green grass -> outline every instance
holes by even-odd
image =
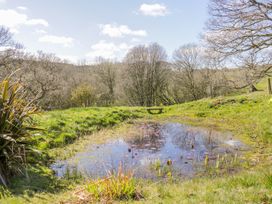
[[[272,199],[271,192],[272,192],[270,187],[266,185],[267,179],[264,175],[260,175],[260,173],[252,172],[247,172],[242,174],[233,176],[226,176],[222,178],[204,178],[194,179],[180,183],[181,182],[169,183],[170,182],[162,183],[150,183],[144,190],[147,192],[146,199],[138,203],[210,203],[255,203],[271,203]]]
[[[138,118],[142,116],[142,108],[131,108],[121,107],[119,108],[73,108],[65,110],[60,110],[43,113],[35,117],[35,120],[38,127],[39,127],[45,130],[42,134],[38,133],[35,138],[34,142],[37,147],[41,150],[52,149],[58,147],[63,147],[67,145],[72,143],[79,138],[85,135],[89,135],[104,128],[112,127],[125,121],[125,120]]]
[[[265,78],[261,80],[257,85],[256,83],[256,88],[259,90],[263,91],[267,91],[268,89],[268,79],[266,76]]]
[[[36,118],[37,123],[46,130],[43,135],[38,135],[35,142],[38,147],[48,152],[58,149],[58,152],[70,151],[75,148],[77,152],[82,148],[81,144],[102,142],[117,135],[121,135],[118,131],[126,132],[126,125],[122,125],[125,120],[134,119],[143,121],[150,120],[164,122],[179,122],[191,125],[201,126],[223,131],[230,131],[234,134],[234,138],[238,138],[251,146],[251,150],[244,154],[245,163],[242,170],[231,175],[227,173],[217,175],[209,175],[188,180],[182,181],[171,179],[161,182],[155,182],[144,180],[137,180],[137,185],[141,186],[144,198],[139,201],[128,201],[139,203],[272,203],[272,107],[271,97],[261,92],[237,96],[220,97],[213,99],[204,99],[197,101],[166,107],[164,107],[164,113],[159,115],[149,115],[143,108],[81,108],[65,110],[53,111],[42,114]],[[26,193],[28,188],[25,186],[24,193],[19,194],[15,194],[11,197],[2,199],[0,203],[57,203],[64,201],[76,199],[74,194],[78,188],[85,188],[87,185],[79,181],[58,181],[63,183],[52,184],[55,180],[50,181],[45,179],[44,183],[48,182],[49,190],[34,190],[32,194]],[[112,128],[102,131],[97,132],[98,130],[114,126],[118,124],[117,128]],[[72,141],[64,138],[68,138],[73,137]],[[44,174],[50,176],[50,171]],[[48,171],[44,168],[43,172]]]

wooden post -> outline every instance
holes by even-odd
[[[268,93],[271,94],[272,94],[272,87],[271,82],[271,78],[268,78]]]

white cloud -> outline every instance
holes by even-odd
[[[70,37],[61,36],[49,35],[45,35],[41,37],[37,40],[40,42],[56,44],[64,45],[62,46],[66,47],[72,47],[73,45],[74,39]]]
[[[142,42],[141,41],[141,39],[137,38],[133,38],[132,37],[131,42],[136,43]]]
[[[20,13],[15,10],[9,9],[5,10],[1,9],[3,10],[0,10],[0,25],[7,27],[11,29],[11,32],[18,32],[18,29],[22,26],[26,25],[31,26],[35,26],[39,25],[47,27],[49,25],[47,21],[43,19],[31,19],[25,14]]]
[[[29,20],[24,24],[29,25],[33,25],[33,26],[37,25],[41,25],[47,27],[49,26],[48,22],[46,20],[42,19],[31,19]]]
[[[24,11],[27,10],[27,7],[23,6],[18,6],[17,9],[20,10]],[[2,0],[0,0],[0,1],[1,1]]]
[[[35,32],[39,34],[46,34],[48,32],[42,29],[36,29]]]
[[[80,59],[76,56],[70,55],[59,55],[57,56],[63,60],[66,60],[71,63],[76,64],[79,60]]]
[[[109,24],[101,24],[99,26],[103,35],[107,35],[110,37],[114,38],[118,38],[126,36],[132,36],[143,37],[147,36],[147,32],[144,30],[134,30],[130,29],[127,25],[123,25]]]
[[[142,4],[139,9],[140,13],[147,16],[164,16],[168,14],[168,12],[167,7],[161,4]]]
[[[101,57],[108,59],[119,59],[124,56],[124,55],[132,46],[125,43],[116,44],[116,43],[111,42],[107,42],[103,40],[102,40],[97,43],[91,46],[91,51],[85,55],[85,56],[93,62],[94,62],[96,58]]]

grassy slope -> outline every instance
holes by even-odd
[[[230,176],[199,178],[183,182],[167,183],[151,183],[147,181],[141,181],[145,194],[145,200],[139,201],[146,203],[272,203],[272,152],[271,148],[272,142],[272,102],[269,96],[260,92],[240,96],[224,97],[213,99],[205,99],[198,101],[172,106],[165,108],[165,113],[157,116],[146,116],[147,119],[166,121],[173,121],[196,125],[205,126],[221,130],[229,130],[233,132],[235,136],[252,146],[252,150],[246,155],[249,165],[240,173]],[[65,127],[51,135],[48,136],[50,141],[44,141],[46,145],[41,148],[48,148],[51,141],[61,137],[60,135],[64,132],[73,133],[75,126],[82,123],[74,123],[81,120],[84,125],[86,122],[86,117],[91,117],[95,114],[101,118],[110,116],[102,113],[113,110],[119,112],[119,108],[99,109],[90,109],[72,109],[64,111],[55,111],[47,113],[41,116],[41,121],[43,121],[43,126],[47,128],[61,121],[65,121]],[[36,195],[28,201],[22,198],[17,197],[8,199],[2,203],[23,203],[27,202],[40,203],[57,203],[61,200],[71,197],[73,190],[67,190],[52,194],[45,193]],[[137,113],[138,108],[134,108],[132,112],[143,115],[141,111]],[[129,111],[130,108],[121,108]],[[118,124],[123,120],[118,120]],[[89,128],[93,128],[91,124]],[[59,144],[63,145],[63,141]],[[132,119],[135,116],[131,115]]]

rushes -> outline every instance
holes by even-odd
[[[234,155],[228,154],[220,155],[218,154],[215,161],[210,161],[210,159],[208,155],[206,155],[204,160],[205,172],[211,175],[215,175],[220,174],[229,173],[235,170],[239,165],[238,156],[236,152]]]

